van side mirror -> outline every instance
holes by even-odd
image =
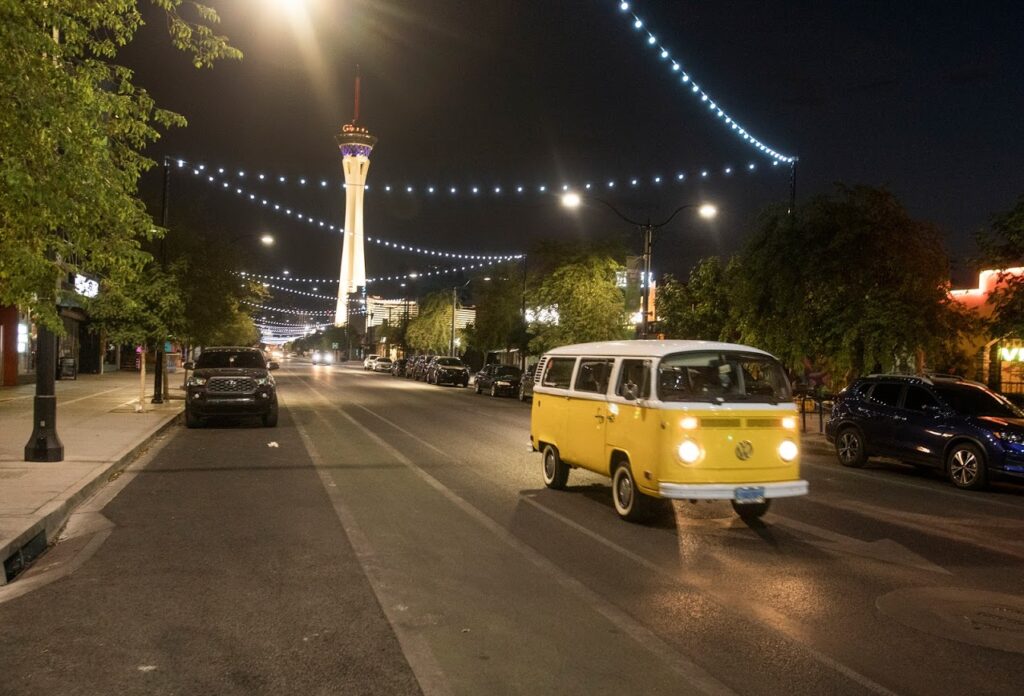
[[[623,384],[622,396],[628,401],[634,401],[638,399],[639,395],[639,388],[636,384],[630,383]]]
[[[183,363],[183,369],[186,370],[194,370],[195,368],[195,363],[191,361],[190,361]]]

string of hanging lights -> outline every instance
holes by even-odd
[[[773,165],[783,164],[792,164],[798,161],[796,157],[781,153],[767,145],[751,134],[723,109],[719,103],[705,90],[699,86],[695,79],[683,66],[682,62],[673,56],[669,49],[661,42],[636,12],[632,10],[633,3],[623,0],[615,0],[620,12],[629,19],[633,30],[643,36],[646,44],[657,52],[661,60],[665,61],[678,84],[689,94],[700,101],[701,105],[706,107],[711,115],[751,146],[769,158]]]

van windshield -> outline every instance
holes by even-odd
[[[771,356],[736,352],[702,351],[672,354],[662,359],[659,366],[657,387],[659,400],[670,402],[687,401],[776,403],[791,400],[791,389],[782,365]]]

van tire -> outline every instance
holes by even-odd
[[[641,492],[637,487],[628,461],[622,460],[612,472],[612,491],[613,503],[617,513],[624,520],[636,523],[642,523],[650,520],[658,509],[660,501]]]
[[[737,515],[745,522],[750,523],[762,517],[768,511],[771,501],[769,500],[759,503],[753,503],[739,504],[733,499],[732,506]]]
[[[561,490],[565,488],[569,473],[569,467],[561,459],[557,449],[553,445],[547,444],[543,450],[542,471],[545,485],[549,488],[556,490]]]

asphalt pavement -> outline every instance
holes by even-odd
[[[135,693],[718,694],[1017,694],[1024,674],[1024,488],[1002,485],[978,494],[955,490],[937,476],[890,462],[845,470],[819,445],[805,452],[803,473],[812,486],[806,498],[778,501],[762,522],[748,527],[723,503],[675,503],[672,512],[648,527],[623,523],[614,513],[606,479],[574,470],[566,492],[543,488],[539,455],[528,451],[529,406],[452,387],[436,387],[344,366],[318,367],[292,362],[278,374],[282,422],[275,430],[239,420],[197,430],[179,429],[86,507],[63,542],[0,594],[0,691],[7,693]]]

